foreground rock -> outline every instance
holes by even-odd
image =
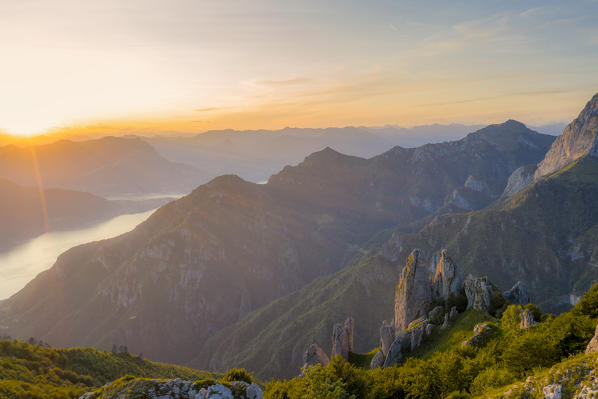
[[[314,365],[319,364],[323,366],[327,365],[329,362],[329,358],[326,354],[317,344],[313,343],[308,346],[305,351],[303,359],[304,363],[303,369],[307,368]]]
[[[147,399],[263,399],[263,393],[257,384],[253,383],[250,384],[242,381],[233,382],[227,385],[214,383],[210,385],[200,382],[196,383],[179,379],[168,380],[146,379],[128,379],[124,378],[106,385],[98,390],[84,394],[80,399],[136,399],[140,398]]]
[[[464,288],[468,303],[467,307],[477,310],[481,310],[485,311],[489,309],[493,294],[493,287],[486,277],[475,278],[469,275],[464,282]]]
[[[586,354],[593,353],[598,351],[598,324],[596,327],[595,334],[590,341],[587,346],[585,352]]]
[[[336,323],[333,328],[332,343],[331,358],[339,354],[343,359],[348,360],[348,354],[354,350],[354,321],[352,317],[348,317],[344,323]]]
[[[415,249],[410,254],[405,265],[402,270],[399,283],[396,289],[395,298],[394,328],[396,333],[405,330],[412,321],[426,315],[432,300],[432,293],[426,268],[419,249]]]

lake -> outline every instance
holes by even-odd
[[[5,299],[15,293],[22,288],[38,274],[52,266],[60,254],[73,247],[85,243],[114,237],[130,231],[147,218],[155,211],[156,209],[140,213],[121,215],[91,227],[81,229],[46,233],[16,247],[0,253],[0,300]]]

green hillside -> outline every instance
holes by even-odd
[[[19,341],[1,340],[0,345],[0,397],[12,399],[50,399],[77,398],[85,393],[126,375],[151,378],[181,378],[189,380],[197,380],[215,376],[215,374],[185,367],[152,362],[127,353],[116,353],[104,352],[89,348],[54,349]]]
[[[540,323],[524,329],[520,328],[520,315],[523,309],[520,305],[510,305],[498,319],[470,310],[462,314],[450,329],[434,332],[424,343],[420,351],[412,353],[402,365],[372,370],[351,365],[337,357],[324,367],[318,365],[310,367],[303,376],[286,381],[272,381],[267,388],[265,398],[270,399],[337,398],[451,398],[494,397],[539,398],[545,386],[557,382],[567,394],[563,397],[567,398],[582,389],[584,383],[595,388],[596,383],[588,382],[594,374],[598,353],[582,354],[593,335],[598,318],[598,284],[592,289],[572,311],[558,316],[542,314],[534,305],[526,306]],[[463,343],[473,335],[472,328],[480,320],[486,320],[495,332],[475,345]]]

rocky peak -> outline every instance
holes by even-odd
[[[578,159],[585,156],[589,156],[598,157],[598,94],[596,94],[586,105],[577,118],[568,125],[563,132],[563,134],[556,139],[535,173],[535,179],[539,179],[560,169]]]
[[[339,354],[343,359],[348,360],[348,354],[354,350],[354,321],[352,317],[348,317],[343,323],[336,323],[333,328],[331,358]]]
[[[436,265],[435,273],[432,281],[434,296],[437,298],[447,299],[451,293],[455,295],[458,295],[462,287],[462,282],[457,266],[453,260],[447,255],[445,250],[443,249],[439,260]]]
[[[405,330],[412,321],[426,315],[432,299],[432,294],[426,267],[421,256],[419,249],[415,249],[410,254],[405,265],[402,269],[400,279],[395,292],[395,305],[394,324],[395,334]]]

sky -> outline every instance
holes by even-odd
[[[241,129],[395,124],[407,126],[435,123],[493,123],[512,118],[535,125],[573,119],[598,88],[598,0],[549,1],[506,0],[464,1],[397,1],[163,0],[52,0],[0,0],[0,132],[25,136],[58,131],[76,133],[95,131],[118,132],[161,131],[194,132],[227,128]]]

